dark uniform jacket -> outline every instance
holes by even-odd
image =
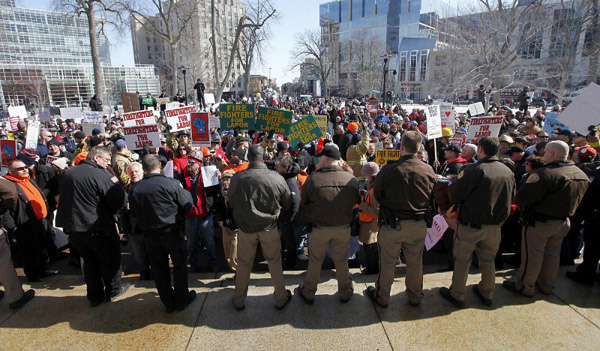
[[[193,206],[193,202],[191,194],[183,188],[178,180],[166,177],[156,173],[147,174],[130,190],[129,197],[130,210],[132,214],[137,220],[136,232],[142,234],[149,232],[158,233],[164,233],[171,232],[176,229],[183,229],[185,217],[184,214],[191,210]]]
[[[494,156],[480,160],[477,164],[466,166],[459,175],[457,180],[449,186],[449,198],[451,202],[461,205],[458,218],[461,223],[467,223],[477,225],[495,225],[503,223],[509,215],[513,191],[515,183],[514,176],[511,170]]]
[[[15,208],[5,214],[4,223],[5,228],[12,232],[19,228],[22,225],[30,221],[34,222],[37,221],[35,213],[30,201],[27,195],[17,183],[12,183],[18,195],[18,200]],[[45,203],[46,208],[48,208],[48,202],[42,190],[33,179],[29,179],[29,182],[40,192]]]
[[[407,155],[401,157],[398,161],[387,165],[381,169],[375,180],[374,191],[375,199],[383,206],[389,209],[394,214],[396,218],[405,219],[419,215],[424,215],[427,211],[432,194],[435,182],[435,174],[432,167],[418,159],[415,155]]]
[[[578,168],[571,162],[553,162],[531,174],[519,190],[515,198],[515,203],[522,208],[528,207],[537,215],[559,219],[564,219],[574,214],[589,185],[589,180],[585,173]]]
[[[353,209],[360,201],[359,187],[358,180],[351,174],[342,170],[339,166],[322,168],[313,172],[307,179],[302,188],[301,202],[306,208],[305,214],[308,222],[314,225],[329,227],[347,225],[352,221],[353,215]]]
[[[242,231],[246,233],[254,233],[274,228],[278,218],[282,212],[287,212],[291,207],[291,200],[289,188],[283,177],[276,172],[268,169],[264,163],[251,163],[245,171],[237,173],[232,177],[230,186],[227,195],[229,205],[233,210],[233,214],[236,225]]]
[[[126,192],[116,179],[94,162],[84,159],[79,165],[68,170],[60,179],[60,199],[56,219],[56,226],[64,228],[64,232],[98,232],[105,233],[112,229],[115,222],[113,215],[125,205],[127,198]]]

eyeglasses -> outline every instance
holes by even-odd
[[[188,166],[191,165],[195,164],[196,162],[192,160],[188,160],[187,162]]]
[[[21,167],[15,168],[13,170],[18,172],[19,171],[23,171],[27,169],[27,167],[25,166]]]
[[[538,136],[538,138],[542,138],[546,139],[550,137],[546,135],[540,135],[542,136]]]

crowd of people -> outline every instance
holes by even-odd
[[[34,290],[23,291],[10,256],[19,256],[28,282],[38,281],[60,273],[49,268],[49,261],[68,255],[73,264],[82,265],[89,303],[94,306],[116,299],[130,288],[122,279],[121,242],[126,239],[131,247],[140,279],[153,280],[167,312],[184,310],[197,296],[188,286],[188,272],[219,271],[215,232],[221,232],[224,257],[229,271],[235,272],[234,307],[242,311],[259,242],[273,282],[276,309],[283,309],[293,296],[285,284],[283,269],[295,269],[299,261],[308,263],[307,275],[295,292],[306,304],[313,304],[324,260],[334,262],[340,301],[345,304],[354,294],[349,266],[356,263],[366,275],[378,275],[366,293],[377,305],[386,308],[398,262],[406,264],[406,289],[410,305],[417,306],[422,300],[424,240],[434,215],[442,215],[449,227],[433,250],[448,253],[448,266],[442,270],[453,271],[452,286],[440,288],[440,295],[459,308],[465,307],[466,281],[471,262],[479,268],[482,281],[472,289],[484,305],[492,305],[496,270],[510,264],[519,269],[514,278],[503,283],[504,288],[529,297],[537,290],[548,295],[555,287],[559,265],[572,265],[583,249],[583,262],[566,276],[589,287],[595,284],[600,257],[599,228],[599,197],[600,147],[597,128],[591,125],[588,136],[565,130],[544,130],[545,107],[532,114],[526,106],[519,111],[493,105],[487,113],[504,117],[500,136],[467,140],[470,114],[458,114],[453,126],[444,126],[441,139],[428,139],[425,111],[419,109],[405,110],[400,104],[372,106],[367,100],[334,98],[303,101],[289,98],[261,100],[256,104],[291,110],[296,121],[310,114],[327,116],[327,136],[292,148],[286,136],[270,132],[211,129],[209,146],[195,147],[187,130],[172,134],[162,114],[157,120],[161,133],[161,147],[129,150],[123,136],[123,122],[118,110],[104,116],[105,130],[95,129],[87,136],[76,121],[55,116],[43,124],[36,149],[25,147],[27,121],[20,121],[15,132],[3,125],[0,138],[15,137],[19,151],[0,183],[3,216],[0,237],[0,280],[11,308],[20,308],[34,297]],[[384,165],[375,163],[378,149],[399,149],[401,157]],[[216,166],[219,184],[209,184],[202,177],[205,166]],[[69,237],[68,247],[56,247],[56,228],[61,228]],[[102,108],[97,98],[89,102],[92,110]],[[148,101],[141,108],[159,108]]]

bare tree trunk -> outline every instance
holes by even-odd
[[[217,56],[217,48],[216,46],[217,42],[216,38],[215,19],[216,12],[215,9],[215,0],[211,0],[211,34],[212,38],[211,38],[213,61],[214,76],[215,92],[215,102],[218,103],[220,102],[222,93],[222,89],[220,89],[220,85],[219,66],[220,63]]]
[[[95,82],[94,92],[100,99],[104,100],[103,73],[98,51],[96,33],[96,26],[94,14],[93,2],[90,1],[87,8],[85,8],[85,12],[88,19],[88,31],[89,35],[92,58],[93,69],[94,73],[94,84]]]
[[[173,84],[172,89],[172,93],[174,97],[177,93],[179,88],[178,87],[178,82],[176,54],[176,45],[172,43],[170,45],[171,62],[170,66],[172,75],[172,82]]]
[[[590,30],[592,35],[592,42],[590,45],[592,46],[593,54],[589,58],[588,75],[586,81],[588,85],[591,83],[596,83],[598,79],[598,63],[600,59],[600,15],[598,12],[599,0],[591,0],[593,4],[593,11],[594,11],[590,26]]]

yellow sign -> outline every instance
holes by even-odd
[[[327,133],[327,120],[328,116],[326,115],[313,115],[313,116],[323,135],[324,137]]]
[[[400,158],[401,154],[400,150],[394,149],[378,149],[380,150],[376,150],[376,154],[375,161],[378,165],[382,166],[387,165],[389,161],[396,161]]]

